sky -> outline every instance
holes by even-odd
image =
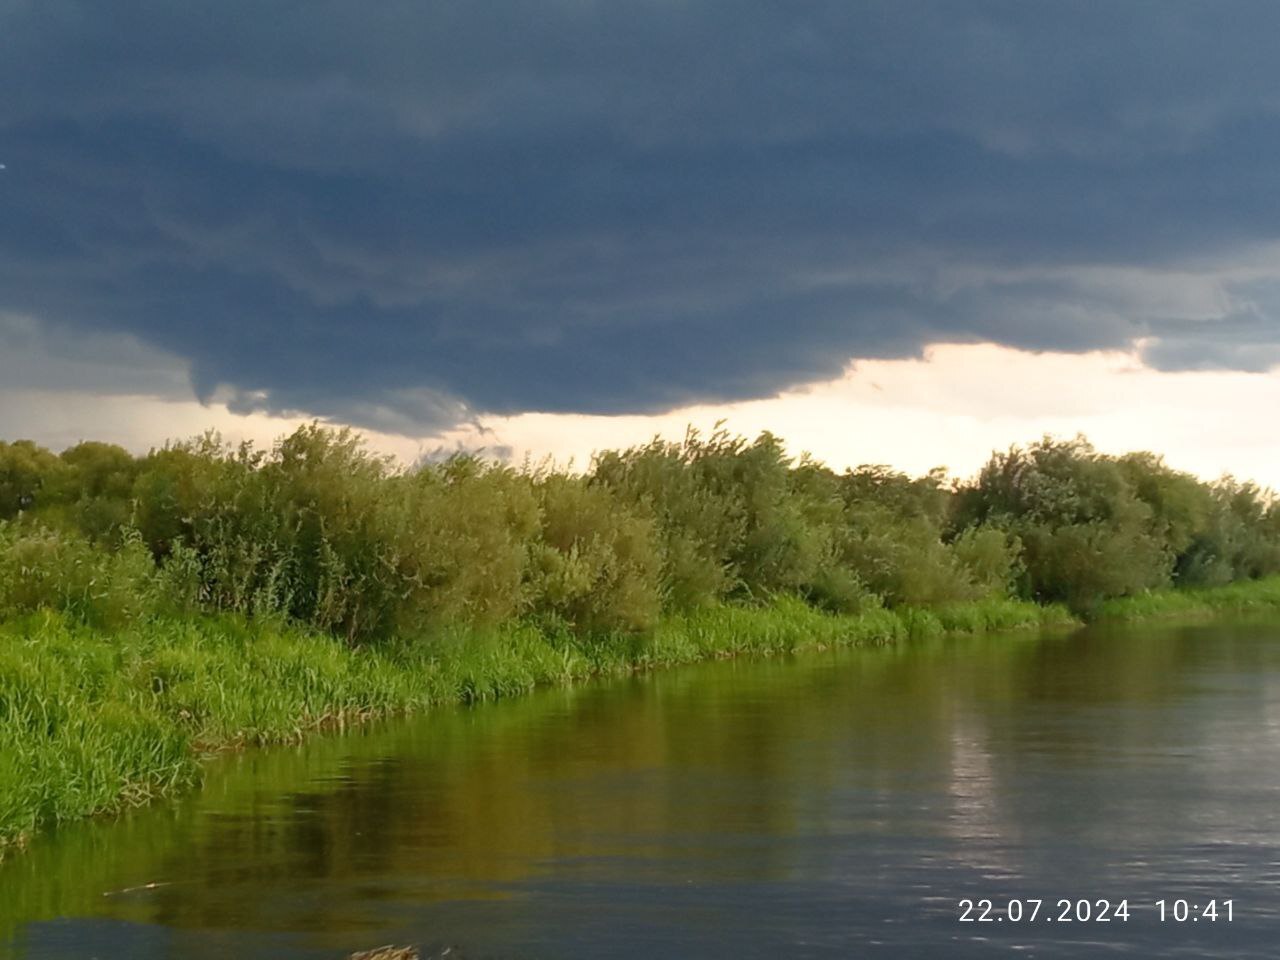
[[[586,464],[592,451],[718,423],[749,436],[766,428],[837,467],[879,462],[915,473],[940,464],[963,476],[1009,444],[1084,432],[1103,450],[1156,449],[1174,465],[1209,477],[1228,472],[1280,487],[1280,109],[1279,6],[1245,2],[823,2],[500,0],[479,4],[394,0],[223,0],[219,2],[0,0],[0,438],[30,437],[56,448],[94,437],[140,450],[211,427],[264,442],[311,418],[364,430],[373,446],[406,460],[460,448]]]

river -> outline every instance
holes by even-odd
[[[731,661],[539,693],[517,701],[449,710],[317,739],[300,748],[251,751],[213,762],[203,791],[118,818],[62,827],[0,866],[0,955],[22,960],[196,958],[333,960],[380,943],[410,943],[454,957],[559,960],[598,958],[1100,957],[1273,957],[1280,937],[1280,623],[1186,626],[1104,626],[1080,631],[941,640],[764,661]]]

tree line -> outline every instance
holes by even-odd
[[[599,454],[581,475],[538,463],[513,466],[465,454],[404,470],[367,450],[357,433],[306,425],[266,450],[226,443],[214,433],[135,456],[115,445],[85,441],[57,455],[29,441],[0,442],[0,620],[51,607],[77,620],[104,627],[157,613],[216,611],[283,617],[359,642],[423,635],[450,624],[485,625],[525,618],[584,633],[637,633],[651,628],[664,613],[792,595],[832,612],[855,613],[878,607],[932,607],[995,596],[1064,603],[1087,617],[1106,599],[1168,586],[1213,585],[1280,572],[1280,506],[1267,490],[1228,477],[1209,483],[1171,468],[1152,453],[1106,456],[1082,438],[1043,440],[994,454],[975,479],[955,483],[940,470],[915,478],[879,465],[838,472],[808,457],[792,458],[769,432],[751,440],[721,430]]]

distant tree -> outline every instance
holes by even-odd
[[[29,440],[19,440],[12,443],[0,442],[0,520],[11,519],[42,504],[46,491],[56,490],[65,468],[61,461],[51,452]]]
[[[87,440],[70,448],[59,456],[67,468],[60,482],[60,499],[69,505],[73,522],[85,534],[95,541],[113,541],[130,522],[133,487],[138,470],[138,461],[120,446]]]
[[[1047,437],[1037,443],[993,455],[974,484],[960,491],[955,517],[959,528],[982,525],[1003,529],[1017,536],[1024,548],[1021,592],[1030,599],[1065,602],[1079,612],[1090,613],[1107,597],[1124,595],[1169,583],[1175,555],[1166,539],[1170,523],[1180,514],[1170,508],[1168,516],[1159,517],[1156,508],[1140,496],[1133,475],[1137,468],[1098,453],[1083,437],[1063,441]]]

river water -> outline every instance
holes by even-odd
[[[1274,957],[1280,940],[1280,623],[1110,627],[1040,636],[1009,634],[756,661],[726,662],[536,694],[520,701],[453,710],[313,741],[303,748],[254,751],[217,761],[202,792],[115,820],[60,828],[0,867],[0,957],[135,960],[158,958],[334,958],[387,942],[416,944],[452,959],[982,957]]]

